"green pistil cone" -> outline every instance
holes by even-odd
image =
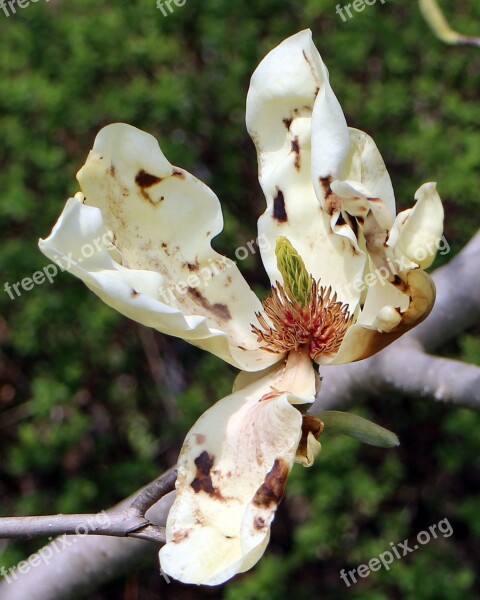
[[[287,295],[292,302],[298,303],[303,307],[307,306],[311,302],[312,288],[312,279],[306,268],[304,263],[301,257],[290,242],[286,237],[279,237],[276,242],[276,247],[275,252],[277,259],[277,266],[282,276],[284,288]]]

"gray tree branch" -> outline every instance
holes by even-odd
[[[13,517],[0,518],[0,539],[25,539],[37,537],[50,537],[60,535],[99,535],[119,537],[134,537],[159,543],[165,543],[165,532],[164,527],[151,524],[145,516],[147,510],[165,495],[174,490],[177,473],[173,468],[152,482],[137,495],[132,502],[125,510],[119,511],[102,512],[97,514],[62,514],[43,516]]]
[[[29,562],[20,563],[15,572],[6,571],[2,573],[4,580],[0,587],[0,600],[69,600],[88,597],[89,593],[108,581],[138,566],[147,558],[155,555],[160,545],[140,539],[90,536],[64,536],[54,540],[29,558]],[[174,492],[169,492],[146,513],[148,520],[165,526],[167,516],[175,496]],[[136,496],[132,496],[113,508],[112,511],[118,512],[127,508]],[[34,562],[35,555],[38,559]]]

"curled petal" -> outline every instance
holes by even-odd
[[[287,237],[303,259],[308,271],[316,280],[321,279],[323,284],[337,290],[346,290],[344,295],[339,291],[339,299],[354,310],[359,300],[359,293],[347,286],[348,282],[360,276],[364,269],[365,257],[359,250],[354,236],[337,235],[330,225],[331,215],[320,206],[312,184],[312,113],[318,98],[322,97],[329,107],[330,111],[324,121],[323,157],[332,168],[341,171],[348,152],[349,135],[342,112],[328,82],[328,73],[312,41],[311,32],[307,30],[288,38],[266,56],[253,75],[247,99],[247,127],[258,151],[259,179],[266,198],[267,208],[258,223],[259,233],[265,235],[270,242],[267,248],[262,249],[262,258],[272,284],[281,280],[277,267],[275,253],[275,240],[281,236]]]
[[[318,439],[319,435],[324,432],[324,424],[321,419],[311,415],[303,415],[302,419],[302,435],[296,454],[296,463],[300,464],[305,467],[309,467],[313,465],[314,461],[317,457],[321,450],[321,445]]]
[[[342,209],[351,216],[359,218],[360,223],[366,218],[371,211],[380,227],[386,231],[390,229],[394,222],[394,213],[388,205],[368,187],[364,184],[353,180],[349,180],[339,181],[332,181],[331,188],[338,198],[341,198],[341,205]]]
[[[284,389],[285,384],[295,389],[299,365],[294,366],[295,373],[292,378],[287,364],[245,388],[238,390],[217,403],[200,418],[187,435],[178,462],[177,497],[168,517],[166,533],[168,543],[159,551],[162,571],[183,582],[211,585],[220,584],[236,574],[252,567],[262,555],[268,542],[271,523],[278,505],[283,496],[287,478],[296,458],[297,449],[302,437],[302,415],[292,404],[313,402],[314,392],[305,397]],[[305,356],[302,360],[309,369],[307,389],[315,390],[315,377],[309,359]],[[305,391],[305,371],[299,390]]]
[[[83,194],[69,200],[51,235],[40,243],[41,250],[52,259],[66,261],[70,255],[77,258],[69,270],[84,281],[102,300],[126,316],[162,332],[181,337],[221,357],[232,364],[246,370],[261,370],[280,359],[259,350],[255,337],[250,328],[261,305],[234,263],[212,249],[210,240],[222,230],[223,222],[219,201],[210,189],[192,175],[171,165],[163,155],[155,139],[148,134],[126,124],[114,124],[106,127],[99,133],[85,165],[78,174]],[[84,252],[94,244],[94,253]],[[97,243],[108,236],[108,244]]]
[[[415,195],[416,203],[413,208],[398,215],[393,229],[388,241],[388,245],[393,248],[394,255],[398,260],[403,256],[416,265],[423,269],[427,268],[432,264],[440,244],[443,232],[444,210],[439,196],[436,190],[436,184],[431,182],[421,186]]]

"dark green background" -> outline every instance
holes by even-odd
[[[416,188],[426,180],[437,180],[446,208],[446,235],[454,255],[477,229],[480,200],[480,48],[448,48],[432,36],[414,1],[391,0],[373,5],[344,24],[335,12],[335,0],[189,0],[165,19],[153,0],[51,0],[30,5],[7,17],[0,11],[0,451],[0,515],[98,511],[118,501],[174,463],[182,439],[191,424],[213,402],[229,392],[235,372],[219,360],[176,340],[148,332],[104,305],[77,280],[65,273],[12,301],[3,290],[3,282],[16,282],[48,264],[37,248],[37,239],[49,233],[67,198],[78,190],[74,175],[84,161],[98,129],[115,120],[129,122],[157,136],[168,159],[205,179],[222,200],[226,225],[215,246],[227,254],[256,236],[256,219],[265,207],[256,178],[256,156],[244,125],[244,103],[251,73],[267,51],[294,32],[310,26],[350,125],[366,130],[379,145],[392,177],[400,210],[411,205]],[[324,438],[322,454],[312,469],[295,468],[273,528],[269,550],[255,569],[220,588],[212,589],[165,584],[154,560],[90,596],[93,600],[124,599],[176,598],[224,598],[228,600],[336,599],[377,600],[408,598],[426,600],[480,598],[479,568],[480,506],[479,414],[423,399],[394,397],[370,398],[354,409],[397,432],[403,445],[396,450],[371,449],[349,439]],[[441,538],[348,589],[339,578],[340,569],[358,565],[447,517],[455,530],[450,539]],[[480,4],[474,0],[443,2],[454,25],[464,33],[480,33]],[[478,330],[468,332],[441,350],[443,354],[479,363]],[[40,541],[2,545],[1,564],[11,566],[40,546]],[[257,255],[241,264],[247,279],[261,290],[267,282]],[[154,377],[147,358],[165,364],[165,374]]]

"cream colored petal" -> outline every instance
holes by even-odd
[[[364,188],[369,191],[369,198],[380,198],[386,206],[388,210],[390,221],[390,227],[396,213],[395,197],[391,180],[382,157],[374,141],[369,135],[362,131],[354,128],[349,128],[351,147],[351,152],[347,172],[343,179],[355,181],[361,183]]]
[[[129,268],[118,263],[122,255],[111,243],[116,233],[106,229],[102,213],[98,208],[84,205],[81,194],[68,200],[63,212],[49,237],[40,241],[39,246],[43,253],[62,267],[78,277],[107,304],[126,316],[142,324],[168,334],[180,337],[219,356],[238,367],[253,370],[260,370],[277,361],[279,357],[259,350],[255,337],[246,331],[247,319],[255,320],[254,311],[260,305],[233,267],[216,276],[218,281],[232,275],[231,294],[238,289],[238,295],[231,300],[222,295],[210,302],[205,294],[205,310],[196,310],[197,305],[192,305],[190,310],[168,289],[173,283],[169,274],[133,266]],[[240,319],[235,311],[243,298],[245,304],[239,311]],[[219,255],[212,251],[212,261]]]
[[[329,207],[329,184],[332,180],[345,177],[350,159],[352,148],[349,130],[341,106],[332,89],[329,79],[328,71],[320,57],[316,52],[316,65],[322,76],[323,83],[316,98],[313,110],[312,121],[312,181],[319,200],[323,208],[331,215],[332,211]]]
[[[185,583],[216,585],[252,567],[262,555],[268,542],[270,526],[277,507],[283,496],[286,480],[295,460],[296,453],[302,434],[302,415],[292,404],[312,402],[315,394],[306,397],[298,396],[295,389],[285,390],[285,385],[294,385],[288,368],[282,367],[245,388],[238,390],[217,403],[200,418],[187,435],[178,462],[177,497],[168,517],[166,532],[167,544],[160,550],[160,561],[163,572]],[[308,359],[299,359],[308,363],[310,371],[307,376],[313,383],[307,384],[307,389],[314,389],[314,372]],[[303,371],[303,367],[296,363],[292,369]],[[304,381],[299,389],[306,390]]]
[[[258,222],[259,233],[269,240],[268,248],[262,250],[262,258],[272,284],[282,280],[276,264],[275,249],[276,239],[281,236],[287,237],[301,256],[309,272],[324,285],[333,287],[341,300],[354,310],[360,296],[347,284],[362,273],[366,259],[349,236],[337,235],[330,226],[331,215],[320,208],[312,183],[312,148],[311,144],[312,112],[317,96],[328,92],[333,102],[334,97],[327,83],[327,72],[312,41],[310,31],[303,31],[286,40],[268,54],[253,74],[247,100],[247,127],[257,148],[259,169],[259,180],[267,200],[267,209]],[[331,128],[330,137],[336,139],[337,131],[334,125],[326,123]]]
[[[410,298],[408,308],[404,311],[388,304],[388,294],[384,307],[378,302],[379,310],[375,316],[372,310],[373,321],[356,323],[349,328],[334,359],[325,364],[342,364],[364,359],[380,351],[427,317],[433,306],[435,299],[435,289],[433,281],[426,273],[418,269],[409,272],[406,277],[406,283],[399,281],[398,290],[403,297]],[[392,316],[392,310],[397,310],[400,320]],[[398,324],[393,323],[397,320]]]
[[[388,244],[393,247],[394,255],[398,258],[404,256],[410,261],[424,269],[431,265],[440,246],[443,233],[444,212],[441,200],[437,192],[435,183],[426,183],[420,187],[415,196],[417,202],[413,208],[398,215],[394,231],[389,240]]]
[[[82,214],[87,215],[88,206],[100,207],[104,224],[98,225],[92,216],[92,230],[86,235],[75,220],[80,212],[65,210],[52,235],[41,243],[42,250],[49,255],[68,256],[75,246],[78,254],[82,244],[91,244],[96,233],[104,234],[105,228],[111,232],[116,252],[115,260],[120,260],[125,270],[113,265],[113,272],[94,273],[95,285],[89,285],[104,301],[129,317],[167,333],[187,339],[243,369],[255,370],[264,368],[279,359],[258,351],[255,335],[250,332],[250,324],[256,321],[255,312],[261,309],[261,305],[233,262],[212,250],[210,241],[221,230],[223,223],[219,202],[211,190],[190,174],[174,167],[165,158],[153,136],[125,124],[114,124],[103,129],[96,138],[94,147],[78,176],[86,198]],[[90,267],[90,257],[83,260],[81,268],[71,272],[87,280]],[[141,278],[136,295],[132,293],[132,272],[136,272],[135,281]],[[176,326],[171,320],[173,314],[179,314]],[[75,240],[82,233],[81,245]]]

